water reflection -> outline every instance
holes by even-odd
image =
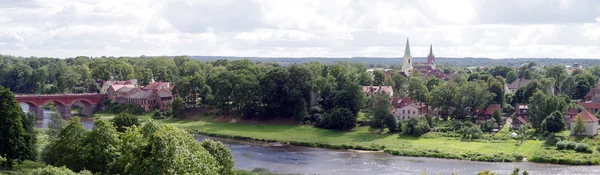
[[[48,124],[50,120],[50,116],[54,113],[56,112],[44,109],[43,111],[44,113],[43,118],[44,116],[43,120],[36,120],[34,126],[36,128],[48,128]],[[80,119],[83,125],[87,130],[91,130],[93,127],[93,118],[85,117],[81,117]],[[28,112],[29,111],[29,107],[28,105],[24,103],[21,103],[19,104],[24,112]]]

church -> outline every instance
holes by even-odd
[[[436,69],[435,62],[435,57],[433,53],[432,45],[430,45],[430,49],[429,54],[427,58],[427,62],[415,63],[412,61],[412,57],[411,55],[409,41],[407,37],[405,50],[403,59],[404,61],[402,67],[401,74],[407,77],[412,76],[415,72],[413,71],[419,71],[424,78],[434,77],[446,80],[448,80],[452,78],[454,74],[446,74],[438,69]]]

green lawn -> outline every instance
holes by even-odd
[[[535,141],[529,140],[518,146],[515,145],[516,141],[511,139],[503,140],[496,140],[472,142],[465,142],[461,141],[457,138],[445,137],[423,137],[419,138],[408,136],[401,136],[398,134],[379,134],[374,131],[369,130],[369,127],[358,127],[346,132],[316,128],[311,126],[295,125],[263,125],[241,124],[218,123],[206,121],[166,120],[162,121],[182,128],[199,130],[205,132],[241,136],[264,139],[272,139],[282,141],[292,141],[315,142],[340,145],[343,144],[352,145],[369,146],[374,144],[383,145],[387,148],[398,150],[431,150],[436,149],[442,152],[446,152],[451,153],[456,152],[465,153],[469,152],[476,153],[491,154],[500,153],[511,154],[515,152],[521,153],[527,157],[531,156],[536,149],[543,147],[543,141]]]

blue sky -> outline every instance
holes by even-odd
[[[413,56],[427,56],[429,43],[433,44],[436,57],[488,57],[493,58],[516,57],[583,57],[600,58],[600,1],[594,0],[508,0],[504,1],[488,0],[398,0],[394,1],[372,0],[323,0],[319,1],[301,0],[204,0],[200,1],[186,0],[68,0],[0,0],[0,55],[71,57],[82,55],[89,56],[191,55],[230,56],[297,57],[401,57],[404,51],[404,41],[410,37]]]

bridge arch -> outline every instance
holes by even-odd
[[[82,106],[82,115],[92,115],[96,108],[98,103],[104,98],[104,94],[45,94],[43,95],[16,95],[15,97],[19,103],[24,103],[29,105],[29,111],[36,113],[36,119],[43,119],[43,106],[50,102],[54,102],[56,105],[56,110],[62,117],[67,118],[71,117],[71,105],[77,105],[79,101]]]

